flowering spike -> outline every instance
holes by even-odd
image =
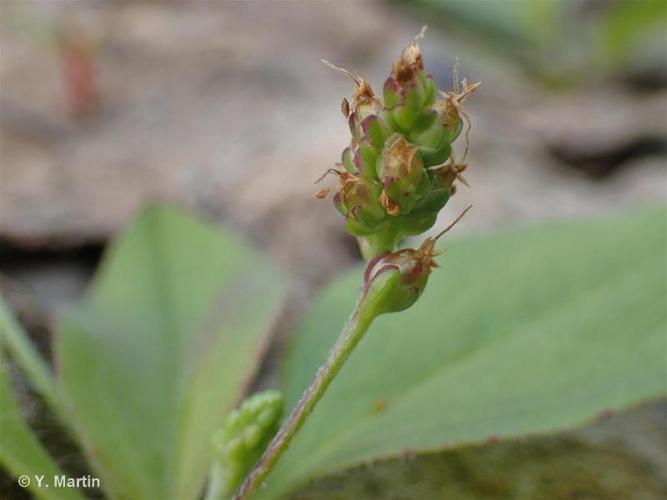
[[[383,252],[391,252],[405,236],[418,234],[430,228],[435,222],[438,214],[456,190],[455,180],[468,185],[461,173],[466,167],[470,121],[462,107],[463,101],[480,86],[460,79],[456,65],[453,91],[439,92],[432,77],[425,73],[423,53],[419,44],[425,33],[425,26],[394,62],[382,90],[382,99],[376,96],[367,80],[355,73],[324,61],[327,66],[346,75],[354,82],[355,88],[351,100],[344,99],[341,105],[342,113],[348,120],[351,137],[350,145],[343,150],[341,162],[350,177],[342,177],[334,197],[334,205],[344,217],[347,230],[357,237],[365,257],[369,259]],[[465,138],[466,145],[459,163],[455,159],[452,144],[467,124]]]
[[[463,83],[463,93],[438,95],[432,78],[424,74],[423,58],[418,42],[424,35],[424,28],[411,44],[403,50],[383,88],[384,103],[375,97],[367,81],[355,74],[326,62],[328,66],[349,76],[356,85],[351,107],[345,99],[342,106],[343,113],[348,119],[352,140],[341,156],[345,171],[329,170],[339,177],[339,185],[333,198],[334,206],[344,216],[346,229],[357,238],[362,252],[369,261],[364,274],[364,285],[351,315],[325,361],[258,463],[240,487],[234,500],[244,500],[258,489],[304,423],[353,350],[378,315],[407,309],[415,303],[423,292],[432,269],[437,266],[435,242],[460,220],[470,207],[435,238],[426,238],[419,248],[393,251],[404,236],[418,234],[432,227],[439,212],[454,192],[456,179],[466,182],[461,176],[466,163],[456,164],[451,145],[462,117],[461,101],[477,87]],[[252,431],[242,443],[247,446],[261,441]]]
[[[278,429],[283,410],[283,397],[278,391],[268,390],[253,395],[243,401],[240,407],[230,413],[223,428],[213,436],[212,443],[215,453],[215,458],[211,473],[211,482],[207,496],[209,500],[228,498],[239,486],[248,470],[255,464]]]

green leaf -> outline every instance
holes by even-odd
[[[665,393],[665,212],[649,211],[637,215],[596,222],[549,223],[542,226],[494,235],[447,241],[448,253],[439,259],[443,268],[434,270],[423,296],[410,311],[380,317],[364,338],[271,475],[261,498],[284,495],[313,477],[378,458],[402,455],[404,451],[425,452],[480,442],[488,439],[552,431],[583,423],[604,410],[620,408]],[[305,318],[287,353],[282,387],[289,409],[296,401],[326,355],[353,304],[361,280],[359,268],[329,288]]]
[[[409,459],[399,458],[375,463],[371,466],[354,467],[314,481],[294,494],[294,498],[325,500],[445,499],[460,500],[559,500],[583,498],[592,499],[667,499],[667,485],[664,480],[664,420],[659,417],[651,419],[645,418],[635,427],[628,427],[628,415],[618,418],[624,422],[622,441],[634,433],[633,441],[643,443],[634,448],[630,446],[596,445],[568,433],[505,441],[484,446],[467,447],[422,455]],[[656,460],[649,465],[644,454],[635,450],[647,450],[646,439],[654,439],[653,446],[660,450],[656,454]]]
[[[32,344],[27,334],[23,329],[0,295],[0,340],[11,353],[13,358],[23,371],[33,387],[49,404],[53,410],[62,415],[62,408],[52,373],[47,364]]]
[[[201,492],[211,457],[210,442],[212,433],[223,424],[227,413],[244,393],[246,383],[256,370],[274,318],[282,304],[282,282],[270,264],[253,250],[221,230],[166,207],[152,207],[137,219],[111,250],[82,307],[63,321],[57,343],[60,382],[68,398],[76,428],[81,437],[88,456],[102,478],[102,486],[115,498],[195,498]]]
[[[47,500],[54,499],[63,500],[84,498],[76,488],[56,487],[53,478],[64,474],[39,442],[23,419],[19,406],[13,396],[4,366],[4,361],[0,351],[0,462],[14,477],[27,476],[30,480],[29,488],[36,498]],[[42,488],[39,484],[36,478],[42,476]]]
[[[632,63],[631,57],[637,53],[637,48],[642,44],[651,46],[651,38],[664,40],[665,29],[667,28],[667,3],[663,0],[645,0],[641,2],[620,2],[611,6],[601,14],[600,19],[596,26],[601,51],[616,65]]]

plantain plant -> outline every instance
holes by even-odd
[[[343,100],[342,111],[350,126],[351,140],[331,174],[338,179],[333,202],[368,262],[330,286],[316,302],[291,339],[283,360],[278,390],[249,393],[276,318],[283,305],[284,280],[266,258],[223,229],[167,206],[148,207],[112,246],[81,305],[61,314],[53,345],[55,372],[34,348],[7,305],[0,302],[1,344],[77,443],[108,498],[285,498],[311,479],[360,463],[526,434],[551,431],[584,422],[601,413],[664,394],[665,262],[664,210],[648,210],[607,220],[558,223],[453,241],[447,265],[434,274],[437,241],[463,214],[435,237],[426,237],[417,248],[398,248],[404,238],[428,230],[464,178],[470,122],[461,104],[478,86],[459,81],[451,92],[440,92],[425,71],[417,37],[397,59],[379,97],[364,78],[343,69],[356,85],[351,102]],[[0,369],[0,462],[38,498],[81,498],[85,492],[52,479],[66,475],[26,424],[5,371]],[[453,142],[463,134],[461,158],[454,153]],[[327,187],[315,196],[326,198]]]
[[[383,88],[383,99],[378,98],[365,78],[324,61],[327,65],[348,75],[356,85],[351,104],[344,98],[341,108],[351,133],[350,145],[342,151],[340,168],[327,171],[338,177],[338,187],[333,199],[336,209],[344,216],[346,230],[357,238],[362,254],[368,261],[358,299],[343,329],[324,362],[281,428],[241,487],[236,498],[245,498],[257,489],[287,448],[356,346],[379,315],[408,310],[423,293],[435,261],[435,242],[464,215],[465,211],[449,226],[433,238],[427,237],[418,249],[395,249],[406,236],[419,234],[434,226],[439,212],[455,192],[455,180],[461,180],[466,164],[456,162],[452,144],[462,131],[465,113],[461,108],[463,100],[480,84],[469,85],[463,80],[463,92],[439,93],[432,77],[425,73],[421,49],[417,42],[423,35],[423,30],[395,61]],[[322,199],[328,193],[325,188],[315,194]]]

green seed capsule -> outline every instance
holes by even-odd
[[[338,211],[346,217],[348,230],[358,236],[377,230],[386,218],[386,214],[379,202],[381,187],[377,182],[347,174],[341,174],[338,191],[334,196],[334,204]]]
[[[383,186],[385,195],[383,203],[391,215],[406,214],[410,212],[421,198],[426,195],[430,187],[430,182],[420,157],[417,153],[417,147],[407,142],[405,138],[399,133],[395,133],[387,141],[383,150],[380,166],[379,176]],[[396,203],[399,210],[392,214],[389,203]]]
[[[423,197],[408,216],[420,217],[429,214],[437,214],[446,204],[450,197],[450,189],[443,187],[438,188],[435,185],[424,198]]]
[[[380,117],[376,115],[370,115],[359,124],[364,137],[375,148],[381,149],[386,140],[390,136],[390,131],[388,127]]]
[[[351,149],[348,147],[343,150],[341,157],[341,162],[344,167],[349,174],[354,174],[358,173],[354,164],[354,155]]]
[[[419,137],[427,130],[434,126],[441,127],[439,123],[437,124],[439,116],[438,112],[434,110],[429,109],[420,114],[417,120],[406,136],[410,142],[418,142]]]
[[[440,117],[440,122],[443,128],[446,130],[448,137],[450,143],[457,139],[463,128],[463,121],[457,108],[452,103],[451,98],[441,104],[441,109],[439,113]]]
[[[421,97],[418,89],[410,89],[402,99],[400,104],[393,109],[392,114],[395,121],[402,131],[408,132],[418,119],[422,110],[421,105]]]
[[[364,137],[360,142],[356,150],[353,162],[356,170],[362,178],[378,180],[377,162],[378,158],[378,152],[374,146]]]
[[[390,76],[385,82],[383,89],[383,93],[384,103],[386,108],[391,109],[398,105],[400,101],[400,97],[398,84],[394,78]]]
[[[400,219],[400,228],[402,236],[411,236],[420,234],[431,228],[435,223],[437,219],[437,212],[415,214],[414,212]]]
[[[385,300],[383,300],[381,314],[402,311],[412,306],[420,296],[426,285],[432,268],[438,266],[433,260],[434,253],[432,243],[427,243],[433,240],[427,239],[419,249],[406,249],[388,254],[382,254],[369,262],[365,274],[365,289],[381,284],[389,287]]]
[[[448,159],[451,153],[451,147],[448,138],[448,134],[446,130],[438,124],[434,124],[433,126],[417,136],[415,143],[418,144],[418,150],[425,167],[429,167],[442,164]]]
[[[437,94],[437,88],[435,83],[432,77],[427,75],[422,71],[416,75],[419,81],[419,85],[421,89],[422,99],[421,108],[427,108],[433,105],[435,102]]]
[[[472,207],[468,206],[454,221],[435,237],[427,237],[418,249],[406,249],[391,253],[387,252],[379,254],[368,262],[364,275],[364,292],[377,291],[382,291],[382,298],[378,306],[377,314],[381,314],[402,311],[412,306],[418,299],[424,290],[433,267],[439,267],[433,258],[442,252],[435,251],[435,245],[439,238],[448,232],[466,213]]]

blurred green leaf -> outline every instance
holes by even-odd
[[[665,212],[653,210],[637,215],[595,222],[548,223],[543,226],[447,242],[448,253],[439,259],[443,267],[434,271],[423,297],[408,312],[380,317],[365,337],[270,477],[262,497],[284,495],[315,476],[378,458],[461,446],[490,439],[551,431],[583,423],[605,410],[620,408],[665,393]],[[359,268],[327,289],[307,316],[291,344],[286,360],[282,389],[291,408],[327,354],[355,300],[361,272]]]
[[[428,24],[449,34],[454,33],[475,46],[485,48],[489,53],[503,57],[505,63],[519,63],[527,74],[545,83],[558,84],[579,84],[591,79],[599,80],[601,75],[615,75],[627,69],[628,64],[653,52],[649,59],[664,56],[664,35],[667,24],[667,2],[663,0],[604,0],[596,2],[571,2],[559,0],[543,0],[531,2],[517,2],[487,1],[482,3],[466,0],[399,0],[414,12],[416,7],[422,8],[431,20]]]
[[[34,347],[29,338],[10,309],[5,303],[4,299],[0,295],[0,339],[11,353],[13,358],[21,368],[33,387],[49,404],[53,410],[62,416],[62,408],[53,376],[47,364]]]
[[[102,486],[115,498],[196,498],[202,487],[210,461],[210,438],[245,390],[244,386],[256,369],[274,317],[281,304],[281,280],[272,267],[259,254],[221,230],[166,207],[151,207],[137,219],[111,250],[83,306],[64,320],[57,341],[59,378],[88,457],[102,478]]]
[[[639,44],[653,36],[664,48],[665,32],[667,25],[667,2],[663,0],[653,0],[631,1],[626,0],[611,5],[608,11],[603,14],[597,27],[601,43],[601,50],[615,65],[626,63],[629,56],[633,54]]]
[[[22,416],[19,406],[13,396],[1,352],[0,353],[0,463],[17,478],[23,475],[27,476],[30,480],[29,490],[38,498],[46,500],[55,499],[80,499],[84,498],[76,488],[68,488],[56,487],[52,482],[53,478],[64,474],[34,435]],[[39,483],[35,477],[43,476],[43,487],[39,487]],[[49,487],[44,486],[49,483]]]
[[[480,3],[467,0],[400,0],[407,5],[421,7],[430,13],[436,29],[440,28],[448,32],[457,32],[459,37],[491,49],[496,54],[501,54],[529,66],[545,63],[539,60],[545,57],[550,45],[557,41],[561,47],[570,41],[563,39],[563,24],[569,21],[565,17],[569,9],[568,5],[558,0],[542,0],[538,2],[484,2],[484,8],[480,8]]]

